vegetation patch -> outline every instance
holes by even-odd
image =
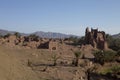
[[[109,62],[114,61],[117,54],[115,51],[109,51],[111,50],[107,51],[99,50],[101,51],[96,51],[93,53],[95,57],[95,61],[101,64],[102,66],[105,62]]]

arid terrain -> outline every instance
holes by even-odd
[[[0,0],[0,80],[120,80],[120,0]]]
[[[115,59],[111,60],[111,57],[106,59],[100,60],[105,56],[103,56],[98,59],[97,57],[101,56],[101,55],[97,56],[93,54],[94,52],[100,50],[101,54],[105,51],[113,51],[108,45],[106,39],[106,34],[103,32],[96,29],[89,31],[87,27],[85,34],[86,33],[85,37],[81,45],[79,41],[77,45],[76,44],[74,45],[75,42],[71,39],[70,38],[64,39],[54,39],[40,38],[34,35],[26,36],[28,37],[21,36],[17,33],[10,35],[10,34],[0,38],[0,80],[120,80],[120,56],[112,55]],[[98,55],[99,53],[96,52]]]

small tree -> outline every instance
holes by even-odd
[[[79,56],[80,58],[81,52],[80,51],[76,51],[75,53],[74,51],[75,59],[74,65],[77,66],[78,66],[79,60]]]
[[[53,66],[56,66],[57,64],[57,60],[61,57],[59,56],[58,56],[55,54],[52,56]]]
[[[16,37],[20,37],[21,35],[19,32],[15,32],[14,34]]]

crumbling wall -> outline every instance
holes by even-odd
[[[58,43],[53,41],[50,41],[49,44],[49,49],[52,50],[57,50],[58,48]]]
[[[101,50],[109,48],[108,47],[106,40],[105,33],[104,31],[98,31],[98,29],[92,29],[92,27],[90,32],[89,28],[86,28],[85,37],[85,44],[91,44],[94,48],[103,49]]]

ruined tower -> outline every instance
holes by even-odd
[[[87,26],[85,33],[85,44],[91,44],[94,48],[103,49],[101,50],[106,50],[108,47],[106,40],[105,32],[103,31],[98,31],[98,29],[92,29],[91,27],[91,32]]]

